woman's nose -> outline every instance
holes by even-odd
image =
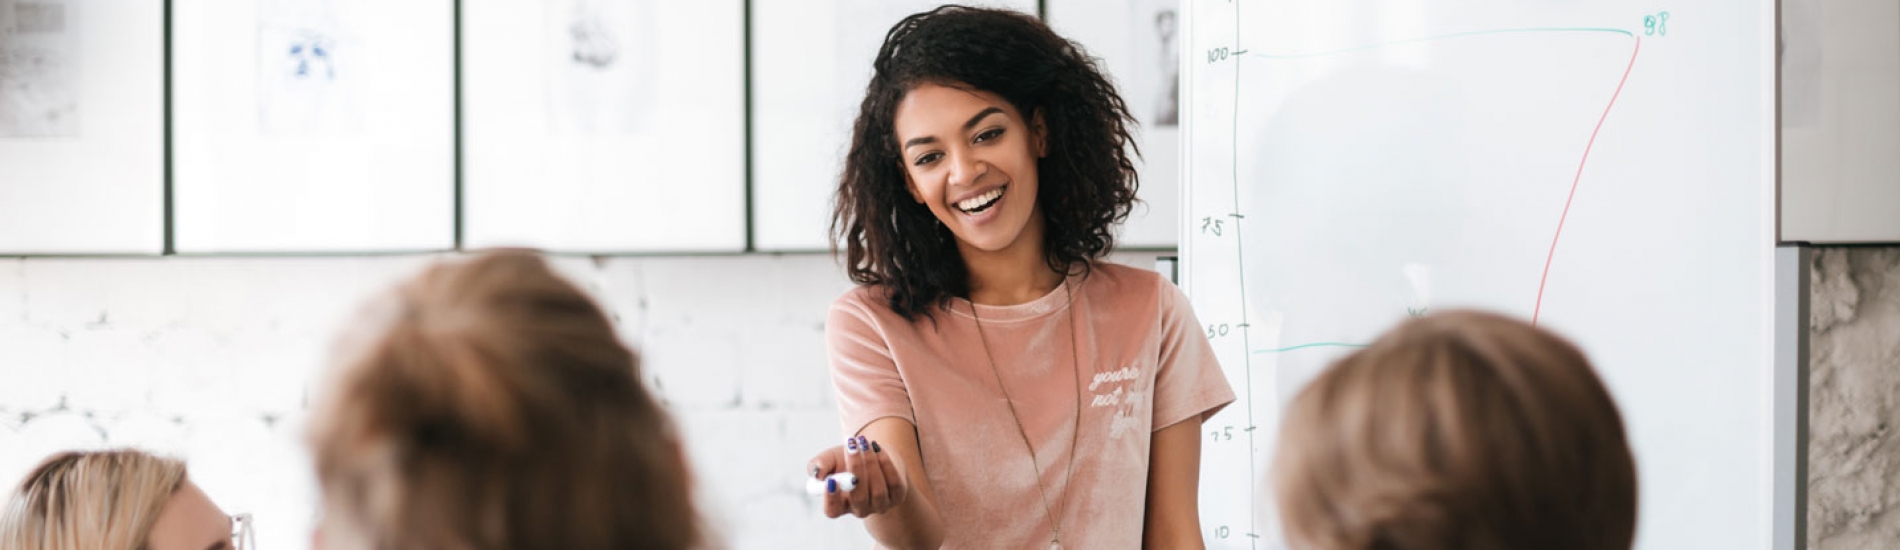
[[[953,157],[949,183],[954,187],[964,187],[976,185],[989,172],[989,164],[977,158],[973,155],[961,154]]]

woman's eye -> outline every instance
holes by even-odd
[[[914,161],[914,165],[921,166],[931,163],[938,159],[942,155],[939,153],[928,153],[919,157]]]
[[[1005,130],[998,128],[986,131],[979,134],[974,141],[978,143],[984,142],[993,139],[1002,135]]]

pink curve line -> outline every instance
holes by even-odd
[[[1541,310],[1542,300],[1550,269],[1561,233],[1595,140],[1621,93],[1633,68],[1640,50],[1641,38],[1636,36],[1635,46],[1629,63],[1611,98],[1588,141],[1554,235],[1540,281],[1531,323],[1536,326]]]

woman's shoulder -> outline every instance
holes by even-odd
[[[1091,263],[1091,268],[1083,283],[1093,295],[1120,300],[1127,299],[1144,300],[1167,299],[1173,284],[1156,271],[1105,261]]]
[[[1107,262],[1096,262],[1082,285],[1089,301],[1116,316],[1165,319],[1177,316],[1189,308],[1186,296],[1172,281],[1153,270]]]
[[[913,336],[935,325],[923,322],[924,317],[908,318],[896,312],[890,304],[891,290],[880,285],[860,285],[849,290],[834,299],[830,307],[825,325],[826,333],[834,337],[856,338],[875,335],[879,339],[901,338],[905,335]]]
[[[894,310],[890,304],[891,290],[884,285],[870,284],[861,284],[843,293],[833,300],[830,307],[830,316],[835,319],[841,315],[855,319],[859,324],[883,327],[909,324],[908,320]]]
[[[834,299],[831,304],[832,311],[836,312],[842,310],[862,314],[874,314],[879,310],[889,310],[888,302],[889,290],[881,285],[862,284],[851,288]]]

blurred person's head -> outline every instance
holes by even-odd
[[[1284,530],[1294,548],[1305,550],[1510,550],[1627,550],[1632,546],[1637,510],[1636,470],[1617,407],[1582,352],[1560,337],[1513,319],[1488,313],[1448,312],[1411,320],[1333,365],[1299,393],[1286,413],[1272,474]]]
[[[0,548],[46,550],[233,550],[231,520],[194,484],[188,480],[184,463],[134,450],[63,452],[48,457],[30,472],[14,490],[0,519]]]
[[[317,542],[328,550],[459,549],[680,549],[698,546],[704,534],[689,498],[688,473],[677,436],[666,413],[640,382],[638,356],[617,338],[613,326],[600,307],[530,251],[496,251],[439,263],[371,303],[345,338],[329,387],[315,409],[309,435],[323,501]]]

